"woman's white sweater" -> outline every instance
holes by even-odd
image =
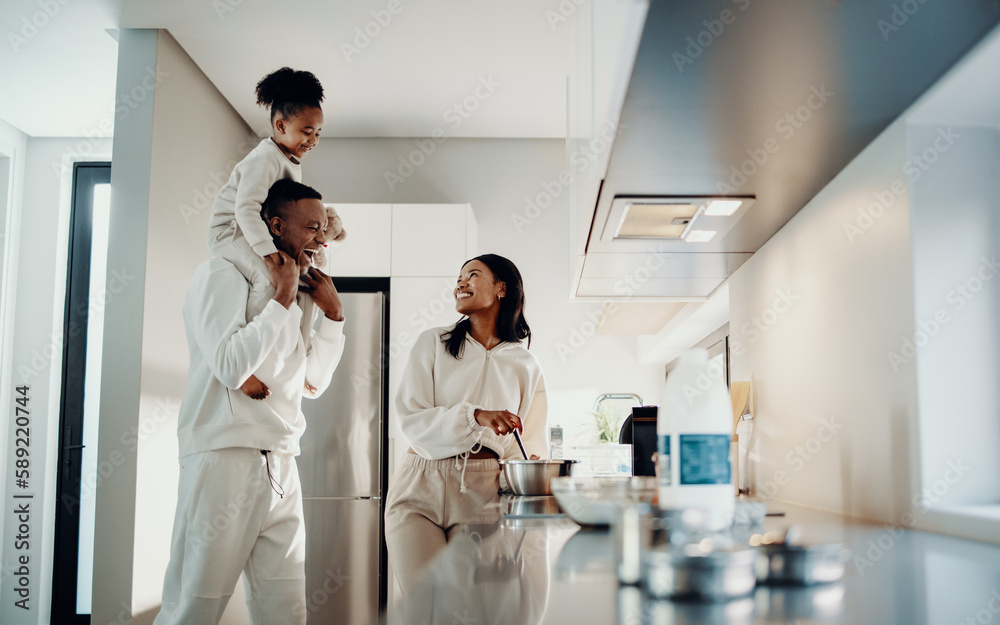
[[[520,416],[524,425],[522,440],[527,452],[547,459],[547,404],[542,370],[535,356],[521,343],[502,343],[489,350],[467,335],[461,359],[456,359],[447,351],[440,338],[454,326],[427,330],[417,338],[395,400],[395,405],[401,432],[418,455],[430,459],[441,459],[477,450],[477,444],[497,452],[500,458],[521,458],[513,435],[501,435],[477,422],[474,415],[476,409],[509,411]]]

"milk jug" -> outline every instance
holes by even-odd
[[[707,511],[709,530],[723,530],[731,526],[735,505],[730,454],[730,442],[732,426],[730,402],[721,365],[710,365],[707,350],[691,349],[681,355],[677,365],[668,375],[657,417],[657,473],[659,505],[665,508],[701,508]]]

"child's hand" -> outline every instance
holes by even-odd
[[[315,396],[316,392],[317,392],[317,388],[311,385],[307,382],[305,382],[304,386],[306,393],[310,396]]]
[[[261,382],[256,376],[251,375],[245,383],[240,386],[240,390],[249,397],[256,400],[262,400],[270,396],[271,392],[268,387]]]

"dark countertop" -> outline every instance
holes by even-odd
[[[1000,623],[1000,546],[940,535],[873,524],[829,513],[777,502],[768,505],[768,513],[785,512],[785,517],[769,517],[753,531],[786,529],[791,524],[802,526],[802,543],[841,542],[852,551],[844,579],[836,584],[799,588],[758,587],[749,598],[714,605],[649,600],[639,588],[619,586],[614,570],[611,533],[606,529],[584,529],[566,517],[524,518],[504,516],[518,498],[507,496],[486,506],[478,517],[454,534],[446,550],[433,563],[425,586],[392,611],[391,623],[440,623],[448,625],[475,625],[521,623],[642,625],[648,623],[824,623],[936,625]],[[739,531],[749,537],[750,527]]]

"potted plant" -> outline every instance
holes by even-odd
[[[589,433],[591,445],[574,446],[574,458],[581,460],[581,465],[574,467],[574,475],[588,474],[593,475],[630,475],[632,471],[631,445],[618,443],[620,430],[627,414],[622,412],[621,406],[616,407],[611,404],[603,404],[598,411],[588,413],[593,417],[590,427],[584,430],[585,434]]]

